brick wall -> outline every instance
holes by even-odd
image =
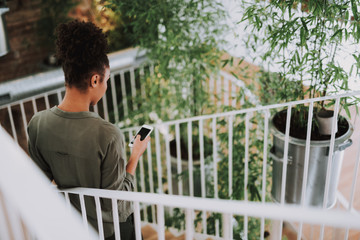
[[[0,58],[0,82],[28,75],[32,73],[43,71],[45,67],[42,63],[43,59],[47,56],[48,52],[44,47],[40,45],[35,26],[41,15],[41,0],[12,0],[7,2],[7,6],[10,10],[5,15],[6,25],[9,44],[11,49],[8,54]]]

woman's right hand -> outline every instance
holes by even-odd
[[[145,139],[141,141],[140,138],[142,138],[138,135],[135,139],[133,145],[132,151],[128,163],[126,167],[126,171],[134,176],[137,165],[139,159],[144,152],[147,147],[149,140],[150,142],[150,138],[149,136],[145,138]]]
[[[133,144],[132,153],[133,154],[130,154],[135,156],[133,157],[140,158],[142,154],[143,154],[147,147],[148,143],[150,140],[151,139],[150,136],[146,137],[144,140],[140,140],[141,136],[139,135],[137,135],[135,139]]]

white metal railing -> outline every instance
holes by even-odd
[[[2,128],[0,126],[0,150],[1,154],[0,161],[0,239],[6,240],[11,239],[21,240],[22,239],[44,239],[97,239],[96,233],[90,228],[87,232],[81,223],[80,217],[72,211],[68,211],[64,200],[51,185],[46,177]]]
[[[65,88],[63,87],[64,79],[63,72],[59,69],[39,74],[5,83],[0,85],[0,96],[9,96],[10,99],[14,99],[0,105],[0,123],[20,145],[25,151],[27,148],[27,124],[35,113],[42,110],[48,109],[61,102],[65,92]],[[139,95],[144,96],[146,92],[142,83],[145,72],[154,73],[154,66],[150,64],[146,65],[146,59],[143,54],[136,49],[131,49],[114,53],[109,55],[110,67],[111,71],[110,78],[110,85],[107,93],[91,110],[97,113],[106,120],[115,123],[125,119],[129,114],[130,111],[137,110],[137,105],[133,104],[133,100]],[[240,106],[236,99],[236,93],[240,88],[244,88],[244,84],[225,72],[221,72],[217,78],[211,78],[208,83],[209,90],[216,96],[213,100],[217,101],[218,105],[225,103],[235,106]],[[35,85],[44,90],[31,88],[27,87]],[[45,90],[50,88],[53,90]]]
[[[283,163],[281,176],[286,176],[288,168],[289,144],[296,140],[290,136],[290,124],[291,109],[299,105],[303,105],[309,108],[307,137],[305,147],[305,167],[301,177],[302,187],[300,205],[304,207],[309,205],[305,201],[307,190],[309,170],[310,150],[317,144],[327,145],[329,153],[337,151],[335,147],[335,134],[333,130],[329,143],[320,143],[310,140],[310,131],[312,123],[312,111],[316,102],[335,100],[335,112],[339,111],[340,101],[346,98],[359,97],[360,91],[299,101],[252,108],[201,116],[155,124],[154,136],[148,146],[147,151],[137,173],[137,192],[166,193],[173,195],[181,195],[194,196],[194,184],[200,182],[200,191],[197,196],[203,198],[212,198],[219,199],[218,190],[227,187],[228,196],[224,198],[235,199],[250,202],[248,189],[249,175],[254,174],[254,169],[249,168],[251,152],[262,155],[259,159],[260,163],[257,181],[261,194],[260,200],[263,204],[269,201],[269,196],[267,180],[271,172],[267,163],[271,130],[269,125],[270,113],[276,110],[287,108],[286,131],[283,136],[284,144]],[[360,192],[356,191],[356,184],[358,175],[360,144],[356,140],[351,150],[356,153],[352,155],[353,164],[350,168],[353,176],[347,184],[351,189],[349,193],[342,193],[340,188],[336,193],[340,203],[339,208],[344,208],[355,216],[359,215],[359,206],[354,207],[354,200],[357,193],[358,199]],[[192,149],[194,139],[192,135],[194,126],[199,130],[197,136],[199,143],[200,157],[196,165],[190,150],[188,154],[187,169],[189,176],[188,180],[175,177],[183,171],[184,166],[181,156],[180,138],[188,139],[188,149]],[[241,176],[243,180],[243,193],[241,198],[237,198],[231,195],[234,191],[234,182],[239,180],[234,176],[235,172],[234,165],[238,161],[244,162],[244,172]],[[332,155],[329,154],[327,163],[326,180],[324,184],[323,203],[317,207],[326,209],[327,205],[332,171]],[[226,156],[228,162],[227,175],[228,182],[227,186],[218,185],[219,174],[225,174],[219,169],[220,155]],[[205,138],[211,139],[212,155],[208,157],[208,162],[205,164],[204,147]],[[281,197],[279,202],[282,207],[285,203],[286,183],[286,177],[281,179]],[[250,149],[250,142],[254,136],[263,143],[263,149]],[[127,143],[138,128],[138,127],[122,129]],[[236,126],[246,123],[241,129],[245,134],[239,139],[234,139]],[[206,234],[207,214],[203,211],[202,218],[202,225],[203,233]],[[296,219],[301,223],[297,227],[298,239],[302,239],[303,225],[300,219]],[[243,157],[234,157],[236,149],[244,145]],[[244,234],[246,238],[249,221],[245,213],[244,220]],[[319,238],[323,240],[328,231],[322,225],[320,231]],[[175,142],[176,154],[172,155],[170,149],[171,142]],[[200,176],[194,181],[194,168],[199,168]],[[263,121],[256,123],[250,121],[254,116],[260,117]],[[260,223],[262,232],[265,226],[265,216],[263,216]],[[224,146],[224,138],[220,136],[226,134],[226,146]],[[337,120],[337,115],[333,121],[333,129]],[[346,240],[349,233],[347,229],[344,237]],[[282,224],[279,224],[279,232],[282,232]],[[358,138],[358,131],[352,136]],[[226,121],[225,126],[219,123]],[[186,185],[190,188],[186,192]],[[214,194],[207,194],[212,190]],[[351,196],[346,198],[343,194]],[[145,214],[143,220],[147,221]]]
[[[319,208],[306,208],[301,206],[285,204],[281,205],[273,203],[259,203],[247,201],[239,201],[219,199],[214,199],[194,198],[186,196],[178,196],[162,194],[144,193],[105,190],[84,188],[75,188],[62,191],[66,194],[75,194],[81,197],[86,196],[90,196],[96,199],[102,198],[111,199],[115,208],[113,216],[117,216],[117,206],[116,201],[120,200],[127,201],[132,201],[134,204],[134,218],[136,230],[136,239],[141,240],[141,234],[140,230],[141,222],[140,216],[141,212],[140,203],[156,206],[157,212],[156,218],[158,223],[154,224],[158,234],[158,239],[165,239],[165,213],[166,207],[179,208],[183,209],[185,213],[185,225],[188,226],[185,230],[186,239],[205,239],[208,237],[213,237],[213,239],[233,239],[231,218],[235,215],[258,218],[263,218],[276,221],[291,221],[323,225],[340,228],[360,230],[360,215],[351,213],[347,211],[329,211]],[[211,236],[194,231],[194,211],[214,212],[222,214],[223,226],[220,236]],[[120,239],[119,228],[115,226],[115,234],[117,240]],[[98,221],[99,229],[101,229],[101,221]],[[96,211],[101,212],[99,204]],[[86,217],[86,210],[81,213]]]
[[[181,208],[186,214],[187,237],[201,239],[209,236],[218,239],[232,239],[236,220],[233,219],[240,216],[243,223],[242,237],[247,239],[250,233],[249,229],[250,223],[253,219],[260,219],[259,229],[261,233],[268,227],[266,221],[281,221],[278,226],[281,233],[282,221],[289,221],[294,224],[298,232],[298,239],[302,239],[304,224],[320,225],[319,235],[320,239],[328,239],[327,234],[341,230],[344,232],[342,239],[348,239],[350,233],[354,231],[359,232],[360,224],[358,211],[354,206],[354,201],[356,197],[356,183],[358,174],[359,156],[359,142],[355,147],[356,151],[351,184],[350,198],[346,199],[339,191],[342,206],[337,209],[328,210],[321,207],[315,209],[304,204],[290,206],[285,203],[283,194],[279,204],[271,203],[266,197],[268,193],[267,175],[270,170],[267,166],[267,161],[262,161],[258,175],[262,183],[260,202],[255,202],[250,199],[247,187],[249,178],[252,174],[250,154],[250,145],[252,133],[261,138],[264,143],[263,149],[255,149],[256,154],[264,153],[263,159],[267,160],[268,147],[267,143],[270,131],[268,123],[271,111],[285,108],[289,109],[300,104],[305,104],[311,110],[316,102],[327,100],[335,100],[335,110],[339,109],[340,100],[346,98],[360,95],[360,91],[325,97],[239,110],[166,122],[155,125],[155,133],[140,164],[137,176],[138,191],[151,193],[132,193],[91,189],[70,189],[63,191],[67,194],[71,193],[100,198],[106,198],[134,201],[135,205],[135,219],[139,234],[140,219],[144,222],[149,222],[150,216],[145,216],[149,209],[153,217],[151,223],[157,226],[160,240],[164,233],[164,214],[171,213],[174,208]],[[182,150],[179,141],[181,132],[186,132],[190,150],[193,143],[192,133],[194,128],[198,129],[200,160],[196,166],[190,151],[188,165],[189,176],[196,177],[190,172],[196,168],[200,168],[200,176],[197,180],[189,177],[190,184],[189,188],[194,185],[196,181],[200,181],[200,198],[195,198],[195,189],[184,191],[185,181],[173,177],[172,162],[170,148],[171,139],[175,139],[175,148]],[[235,141],[237,126],[245,123],[241,129],[245,133],[240,140],[245,147],[242,162],[244,162],[243,187],[244,193],[242,197],[231,196],[237,186],[233,182],[238,180],[239,176],[235,176],[235,165],[228,165],[226,170],[228,174],[228,196],[219,197],[219,190],[223,188],[218,182],[220,171],[219,166],[220,160],[218,155],[225,155],[226,159],[235,164],[239,160],[228,151],[239,146]],[[222,221],[216,224],[215,234],[207,231],[208,223],[207,218],[214,213],[219,213],[223,217],[216,219]],[[213,151],[209,162],[204,154],[206,137],[212,139],[210,146]],[[195,229],[192,223],[194,219],[194,212],[201,213],[201,230]],[[138,127],[123,129],[126,142]],[[257,123],[250,121],[257,114],[264,119],[263,127]],[[289,135],[289,128],[287,128],[284,139],[285,149],[292,140]],[[180,150],[175,158],[176,173],[180,173],[179,168]],[[329,147],[331,153],[334,148],[335,135],[333,130]],[[307,142],[306,161],[309,161],[309,149],[311,142],[308,133]],[[225,140],[229,140],[225,147],[221,144],[224,139],[221,134],[226,133]],[[282,178],[281,191],[285,191],[285,178]],[[283,164],[283,176],[287,169],[287,164]],[[213,194],[208,194],[207,188],[213,188]],[[292,111],[288,110],[287,123]],[[329,185],[329,179],[325,186],[325,193]],[[327,194],[324,194],[324,202],[327,202]],[[9,151],[5,144],[3,152]],[[177,185],[177,192],[171,190]],[[264,240],[264,236],[260,234],[259,238]],[[283,154],[286,163],[287,154]],[[327,180],[331,174],[327,171]],[[208,175],[213,175],[209,182]],[[173,196],[182,194],[190,196]],[[308,174],[305,167],[304,175]],[[149,189],[146,184],[154,188]],[[171,207],[164,210],[164,206]],[[307,182],[303,181],[306,187]],[[183,185],[178,185],[182,181]],[[229,198],[228,200],[219,198]]]
[[[136,180],[136,191],[141,192],[158,193],[162,194],[194,196],[204,198],[227,199],[240,201],[253,206],[252,193],[248,188],[249,184],[258,187],[261,205],[273,210],[279,208],[269,203],[269,177],[272,173],[269,158],[271,131],[269,123],[272,112],[287,108],[286,129],[284,136],[284,150],[281,159],[284,163],[281,170],[281,176],[287,176],[289,157],[289,145],[293,140],[290,136],[290,109],[301,104],[309,108],[308,130],[311,128],[314,103],[326,100],[335,100],[335,113],[339,108],[341,99],[359,96],[360,92],[352,92],[338,95],[246,109],[201,116],[155,124],[154,134],[145,154],[139,164]],[[119,121],[132,110],[128,99],[137,95],[140,88],[140,95],[145,93],[138,84],[146,68],[138,61],[130,60],[116,68],[112,68],[109,91],[93,110],[98,113],[105,119],[115,123]],[[26,126],[32,115],[39,110],[47,109],[61,101],[65,89],[60,88],[9,103],[0,107],[1,125],[7,129],[18,143],[25,148],[26,144]],[[354,141],[353,149],[356,153],[353,157],[351,185],[349,194],[342,193],[340,188],[337,193],[338,207],[345,208],[349,220],[325,219],[319,231],[319,239],[327,239],[328,229],[324,227],[329,221],[337,222],[335,226],[342,227],[343,222],[352,226],[351,217],[357,218],[358,207],[354,204],[358,194],[356,184],[358,176],[359,154],[360,145]],[[306,223],[313,223],[307,219],[312,217],[312,210],[306,208],[305,200],[309,166],[311,145],[315,143],[310,140],[310,131],[308,131],[305,148],[305,170],[303,174],[301,200],[302,212],[311,214],[293,219],[290,215],[283,218],[285,220],[298,222],[298,224],[293,223],[298,233],[298,238],[307,237]],[[222,96],[213,99],[221,99],[222,104],[238,106],[233,94],[239,91],[242,84],[230,75],[222,72],[219,78],[209,79],[209,91]],[[222,218],[228,228],[226,238],[231,238],[233,222],[241,223],[243,239],[250,234],[251,216],[259,218],[260,233],[264,232],[267,226],[266,219],[273,216],[245,212],[241,213],[236,211],[232,213],[244,216],[240,219]],[[155,208],[156,204],[167,205],[161,202],[148,206],[146,201],[137,200],[142,211],[142,222],[160,223],[164,220],[157,217],[163,213]],[[201,230],[194,230],[194,234],[219,237],[222,224],[216,217],[214,233],[207,229],[211,210],[205,210],[200,214]],[[332,161],[328,161],[322,207],[327,206]],[[285,194],[287,178],[283,177],[281,183],[280,208],[287,210]],[[127,143],[138,127],[122,129]],[[330,153],[335,150],[335,134],[333,130],[328,148]],[[188,147],[187,162],[182,162],[184,145]],[[344,240],[348,238],[350,231],[345,228]],[[262,143],[263,148],[256,148],[255,141]],[[198,158],[194,158],[194,150],[199,150]],[[173,206],[168,203],[171,208],[166,213],[173,214]],[[277,230],[281,233],[282,227],[281,221]],[[255,97],[251,97],[253,103],[257,104]],[[260,234],[259,239],[265,238]],[[242,179],[240,186],[238,179]],[[153,71],[150,65],[149,72]],[[187,172],[188,179],[184,178]],[[318,210],[324,212],[331,210]],[[250,179],[255,174],[256,178]],[[240,155],[239,149],[243,149]]]

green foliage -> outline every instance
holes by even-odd
[[[172,212],[172,216],[171,217],[168,213],[170,212],[166,212],[165,219],[165,226],[171,227],[172,226],[179,230],[184,230],[185,228],[185,216],[184,212],[180,209],[178,208],[174,208]]]
[[[290,101],[294,99],[303,99],[303,89],[302,82],[294,80],[295,81],[289,81],[283,77],[281,73],[271,73],[262,69],[257,73],[256,80],[259,85],[259,90],[258,95],[260,100],[262,104],[275,104],[281,102],[286,102]]]
[[[109,0],[107,6],[130,20],[125,31],[136,45],[146,50],[148,59],[155,65],[154,74],[146,77],[147,104],[143,104],[139,112],[145,113],[156,112],[162,120],[187,117],[202,114],[205,109],[209,109],[209,94],[204,88],[204,83],[209,76],[219,70],[219,59],[221,53],[218,48],[219,44],[219,36],[226,27],[219,23],[224,18],[225,14],[220,4],[210,0],[176,1],[159,1],[155,0],[147,1],[129,1]],[[163,114],[166,108],[168,114]]]
[[[47,47],[52,51],[56,50],[55,49],[55,37],[54,32],[57,26],[61,23],[67,22],[71,19],[68,15],[71,9],[81,2],[78,0],[41,0],[41,17],[36,25],[40,40],[41,44]]]
[[[234,123],[232,143],[232,160],[233,158],[232,166],[233,172],[232,183],[233,187],[231,196],[229,193],[229,169],[229,154],[228,152],[229,140],[227,132],[219,133],[221,148],[219,154],[222,160],[219,163],[218,169],[219,174],[218,178],[219,191],[219,198],[229,199],[244,200],[246,190],[249,201],[261,201],[262,175],[264,162],[263,161],[264,138],[263,131],[264,123],[262,114],[257,114],[248,119],[252,126],[249,130],[248,138],[249,150],[246,154],[246,144],[245,115],[239,116],[235,119]],[[247,185],[245,190],[245,158],[248,153],[248,168]],[[223,127],[223,128],[228,126],[228,122],[224,120],[225,121],[219,121],[219,125]],[[267,185],[269,185],[268,178],[267,180]],[[270,167],[269,162],[267,167]]]
[[[129,47],[134,45],[134,43],[128,36],[126,31],[130,29],[124,26],[129,26],[129,18],[116,13],[110,9],[105,9],[104,6],[109,4],[105,1],[101,0],[92,0],[90,8],[86,14],[90,21],[92,21],[107,33],[109,45],[109,52],[111,52]],[[54,51],[55,47],[55,39],[54,32],[59,23],[66,23],[72,19],[69,15],[72,9],[82,3],[80,0],[41,0],[41,17],[37,24],[37,31],[38,31],[41,43],[50,49],[50,51]],[[82,16],[74,16],[75,18]]]
[[[249,48],[255,51],[259,45],[270,46],[263,55],[259,57],[263,61],[265,66],[271,65],[276,58],[282,69],[278,73],[274,73],[276,80],[270,77],[270,73],[263,72],[263,84],[277,92],[280,87],[280,94],[263,96],[263,100],[280,100],[285,101],[298,100],[307,97],[313,97],[329,95],[343,91],[351,90],[348,84],[349,77],[353,74],[358,76],[359,70],[358,58],[359,53],[352,54],[356,61],[349,72],[344,70],[336,59],[339,54],[343,44],[358,44],[360,39],[360,27],[356,19],[358,16],[357,9],[360,4],[358,0],[346,1],[289,0],[291,1],[278,0],[265,2],[261,4],[255,4],[243,0],[243,6],[245,11],[242,21],[248,23],[247,28],[251,30],[247,43]],[[345,109],[349,107],[348,103],[343,100],[342,105]],[[322,101],[318,109],[326,107]],[[310,87],[302,89],[303,84]],[[351,102],[360,102],[354,98]]]
[[[219,45],[219,37],[226,27],[220,21],[226,15],[220,5],[214,1],[209,0],[177,1],[171,1],[109,0],[106,6],[130,20],[126,31],[135,44],[146,50],[150,63],[154,65],[154,74],[146,67],[141,85],[146,91],[146,96],[138,99],[131,99],[131,103],[138,106],[138,110],[132,111],[127,125],[150,123],[157,123],[168,120],[184,118],[209,112],[213,112],[215,106],[212,105],[210,94],[205,84],[210,75],[218,72],[221,67]],[[253,126],[249,130],[249,148],[248,163],[249,169],[247,183],[245,187],[245,116],[239,116],[234,119],[233,140],[233,190],[231,196],[228,191],[229,179],[228,153],[227,149],[229,145],[228,132],[221,131],[228,127],[227,119],[217,119],[217,143],[220,147],[217,154],[221,159],[218,165],[218,183],[214,182],[212,175],[206,176],[206,197],[214,197],[214,185],[218,186],[219,198],[242,200],[246,191],[250,201],[259,201],[266,196],[261,196],[263,163],[262,156],[264,135],[260,132],[264,125],[261,114],[256,114],[249,119]],[[174,215],[167,216],[166,225],[182,229],[184,225],[184,215],[182,210],[174,209]],[[221,232],[222,224],[222,214],[210,213],[207,219],[208,233],[215,233],[215,221],[219,221]],[[258,235],[260,224],[250,220],[249,236]],[[209,154],[212,154],[212,141],[204,133],[205,149],[209,149]],[[193,146],[198,142],[198,130],[195,123],[193,129]],[[235,235],[240,236],[244,225],[239,217],[239,228],[234,229]],[[202,212],[198,211],[195,217],[195,225],[202,220]],[[214,159],[210,155],[205,161],[207,166],[212,166]],[[189,172],[185,171],[178,176],[187,181]],[[182,139],[187,140],[187,133],[181,125]],[[220,111],[229,111],[234,109],[228,106],[222,106]],[[238,95],[238,99],[245,98],[243,88]],[[194,168],[194,177],[199,176],[198,169]],[[246,102],[242,107],[245,108],[254,106]],[[164,175],[163,183],[168,182]],[[141,96],[140,89],[136,95]],[[268,183],[269,176],[265,176]],[[169,129],[173,133],[175,129]]]
[[[114,14],[113,17],[114,17],[115,27],[107,32],[107,36],[109,45],[109,51],[112,52],[130,47],[134,45],[134,43],[131,39],[127,37],[127,33],[124,26],[128,24],[123,22],[129,20],[127,19],[122,19],[121,16]]]
[[[92,0],[92,5],[91,12],[97,25],[102,28],[107,35],[108,42],[109,46],[109,52],[112,52],[134,46],[135,42],[131,40],[127,31],[132,29],[128,27],[130,23],[130,19],[127,17],[114,11],[110,8],[104,7],[109,5],[109,2],[105,0]]]

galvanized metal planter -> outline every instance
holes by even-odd
[[[309,166],[307,170],[307,182],[305,194],[304,204],[318,207],[322,207],[324,202],[325,188],[326,179],[329,156],[329,152],[330,140],[312,140],[310,143]],[[304,172],[306,140],[295,138],[290,136],[289,139],[287,168],[286,174],[285,203],[301,204],[301,199]],[[343,158],[344,150],[352,144],[351,136],[354,130],[350,122],[348,121],[349,127],[345,134],[335,139],[334,148],[331,159],[332,159],[329,188],[326,207],[330,208],[334,206],[336,202],[336,192],[339,180]],[[276,129],[273,123],[273,117],[270,122],[270,126],[273,136],[273,146],[270,152],[270,156],[273,160],[272,189],[271,193],[274,201],[281,202],[281,191],[285,134]]]

